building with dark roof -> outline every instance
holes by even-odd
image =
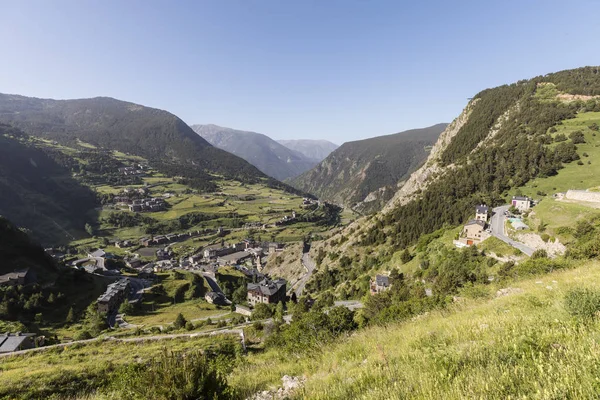
[[[489,209],[487,205],[480,205],[476,206],[476,214],[475,219],[478,220],[482,221],[487,222],[488,219]]]
[[[253,306],[259,303],[274,304],[286,301],[286,288],[287,282],[283,279],[271,280],[267,278],[256,284],[252,283],[248,283],[247,288],[247,295],[248,303]]]
[[[253,255],[249,252],[244,251],[240,251],[231,254],[220,256],[218,257],[217,262],[221,265],[235,265],[243,262],[253,257]]]
[[[104,293],[98,298],[97,302],[98,312],[109,313],[116,310],[124,300],[126,300],[129,293],[130,285],[129,279],[124,278],[117,281],[109,285]]]
[[[6,353],[18,351],[33,348],[35,347],[35,333],[24,333],[18,332],[14,334],[8,332],[0,335],[0,353]]]
[[[376,275],[375,279],[371,281],[370,286],[370,290],[371,294],[374,294],[379,293],[385,291],[389,289],[391,285],[390,286],[389,276],[385,275]]]

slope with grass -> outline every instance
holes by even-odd
[[[598,291],[596,283],[600,277],[600,269],[596,261],[579,268],[512,283],[507,287],[500,283],[492,285],[479,292],[464,293],[459,300],[443,311],[435,311],[401,324],[369,328],[302,358],[290,358],[273,351],[251,357],[234,371],[229,381],[247,395],[280,386],[283,375],[306,377],[306,385],[292,398],[329,399],[363,398],[368,399],[397,399],[438,398],[455,399],[484,397],[490,399],[521,398],[592,398],[597,394],[596,378],[600,357],[594,351],[599,321],[575,319],[566,311],[563,299],[570,289],[588,287]]]
[[[325,200],[346,206],[353,207],[362,212],[369,212],[378,210],[389,200],[403,180],[407,179],[411,172],[418,168],[427,157],[430,148],[447,125],[439,124],[427,128],[410,130],[400,133],[345,143],[314,168],[291,181],[293,186],[314,194]]]

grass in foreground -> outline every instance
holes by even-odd
[[[494,294],[499,287],[489,287],[485,301],[464,299],[451,306],[450,310],[430,313],[403,324],[364,330],[329,348],[324,348],[322,353],[300,359],[288,359],[274,351],[248,358],[248,363],[238,368],[230,378],[230,383],[240,388],[248,395],[270,386],[277,387],[284,374],[308,377],[305,389],[296,397],[311,399],[408,399],[452,399],[475,398],[499,399],[516,398],[597,398],[600,355],[598,351],[598,321],[587,324],[570,316],[564,309],[563,298],[568,289],[576,287],[596,287],[600,277],[600,263],[594,262],[577,269],[547,275],[541,278],[511,283],[514,288],[511,294],[496,298]]]

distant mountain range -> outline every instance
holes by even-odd
[[[283,180],[297,176],[315,166],[322,158],[325,153],[329,154],[326,149],[336,147],[332,143],[324,141],[314,141],[306,140],[278,142],[263,134],[253,132],[237,130],[210,124],[211,125],[191,125],[193,130],[214,146],[227,151],[240,157],[257,167],[262,172],[279,180]],[[302,151],[297,151],[294,147],[302,148]]]
[[[278,140],[277,142],[293,150],[302,154],[309,159],[319,162],[325,159],[328,155],[339,147],[338,145],[326,140],[320,140],[300,139],[298,140]]]
[[[345,143],[326,158],[314,168],[295,178],[290,181],[293,186],[313,194],[325,200],[353,208],[357,211],[367,213],[379,210],[392,198],[404,180],[425,161],[430,148],[448,124],[442,123],[427,128],[410,130],[400,133]]]

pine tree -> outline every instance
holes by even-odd
[[[67,323],[71,323],[75,322],[75,319],[73,307],[71,307],[67,315],[66,320]]]
[[[174,324],[173,324],[176,329],[180,329],[186,326],[187,321],[181,313],[180,312],[177,316],[175,321]]]

